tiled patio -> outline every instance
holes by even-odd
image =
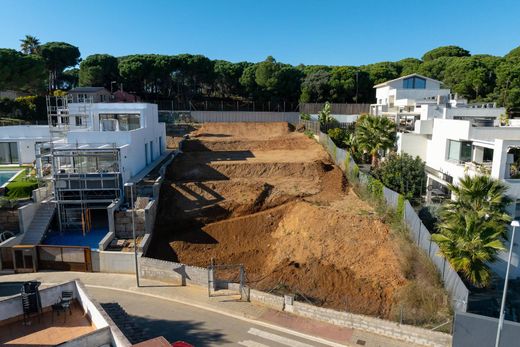
[[[66,322],[62,312],[59,317],[55,314],[53,323],[52,316],[52,311],[46,312],[41,315],[39,321],[37,316],[32,317],[27,321],[31,321],[29,325],[24,325],[22,320],[4,325],[0,325],[0,346],[53,346],[65,342],[96,330],[87,317],[85,317],[78,303],[72,304],[72,316],[67,312]]]

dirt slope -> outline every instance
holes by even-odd
[[[254,288],[301,294],[310,301],[329,307],[385,317],[389,316],[397,294],[408,282],[398,244],[394,241],[388,227],[377,218],[372,209],[349,189],[340,169],[333,165],[320,145],[301,134],[292,132],[287,123],[215,123],[205,125],[193,134],[184,147],[185,153],[172,162],[162,188],[157,221],[153,239],[148,251],[149,256],[206,267],[213,257],[218,264],[241,263],[245,265],[249,285]]]

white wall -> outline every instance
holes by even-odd
[[[50,138],[49,126],[23,125],[18,126],[10,126],[0,127],[0,142],[16,142],[18,146],[18,154],[19,160],[18,164],[31,164],[36,159],[35,154],[35,146],[36,142],[48,142]]]
[[[398,137],[397,141],[398,145],[398,153],[406,153],[414,157],[419,156],[423,161],[427,161],[428,140],[426,136],[416,134],[412,133],[398,133]]]

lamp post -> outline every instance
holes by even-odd
[[[124,184],[125,187],[129,187],[130,188],[131,200],[131,206],[132,212],[131,216],[132,220],[132,228],[134,244],[134,258],[135,262],[136,280],[137,287],[140,287],[139,279],[138,262],[138,247],[136,239],[135,220],[134,200],[134,196],[133,191],[134,183],[130,182]]]
[[[499,319],[495,347],[499,347],[500,341],[501,330],[502,330],[505,313],[505,304],[507,292],[508,284],[508,279],[513,248],[514,243],[515,231],[516,227],[519,227],[520,225],[519,221],[514,220],[511,222],[512,230],[512,235],[511,237],[509,253],[507,265],[505,277],[505,282],[504,286]]]

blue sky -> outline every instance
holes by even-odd
[[[213,59],[224,59],[232,61],[260,61],[270,54],[280,61],[293,64],[359,65],[381,61],[393,61],[408,57],[420,57],[429,49],[448,44],[460,45],[475,54],[483,53],[501,55],[520,45],[520,1],[508,0],[450,0],[393,0],[334,1],[318,0],[218,0],[208,1],[186,0],[124,0],[51,0],[1,0],[0,23],[0,47],[19,48],[19,39],[26,34],[36,35],[41,41],[66,41],[79,47],[83,58],[94,53],[106,53],[118,56],[137,53],[175,54],[182,53],[203,54]]]

